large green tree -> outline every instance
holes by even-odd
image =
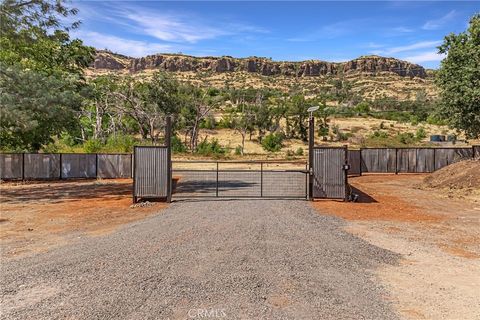
[[[70,39],[68,32],[79,25],[79,21],[63,25],[64,18],[74,16],[78,10],[69,8],[60,0],[4,0],[0,5],[0,86],[0,127],[1,149],[37,151],[44,145],[52,141],[52,137],[74,126],[75,112],[79,110],[82,101],[80,96],[84,89],[83,69],[93,61],[94,49],[86,46],[78,39]]]
[[[480,137],[480,14],[476,14],[471,19],[467,31],[459,34],[451,34],[445,37],[444,42],[439,48],[439,53],[446,54],[446,58],[441,63],[441,67],[437,74],[436,81],[441,90],[441,96],[442,100],[439,110],[439,114],[447,120],[450,125],[459,130],[464,131],[467,137],[474,138]]]

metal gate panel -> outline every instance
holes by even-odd
[[[213,197],[232,198],[307,198],[307,186],[308,180],[307,163],[299,161],[295,162],[275,161],[203,161],[173,161],[172,177],[174,182],[173,196],[180,198]]]
[[[324,148],[318,147],[313,149],[313,198],[331,198],[346,199],[346,170],[343,169],[346,161],[347,152],[346,148]]]
[[[169,168],[168,157],[168,151],[167,147],[144,147],[136,146],[134,149],[134,202],[139,198],[167,198],[168,194],[168,172]]]

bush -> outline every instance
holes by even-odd
[[[199,143],[197,147],[196,153],[206,156],[217,155],[221,155],[225,154],[226,150],[222,148],[217,139],[212,139],[211,142],[205,140]]]
[[[421,140],[425,139],[427,136],[427,134],[424,128],[423,127],[419,127],[421,128],[418,128],[415,135],[416,139],[420,141]]]
[[[406,145],[415,143],[416,141],[415,137],[413,133],[399,133],[398,135],[397,133],[396,139],[401,143]]]
[[[280,134],[271,133],[266,136],[262,139],[262,143],[261,143],[264,150],[271,152],[277,152],[282,149],[283,136]]]
[[[295,155],[294,151],[289,149],[286,153],[287,157],[293,157]]]
[[[235,149],[234,154],[237,155],[241,155],[242,153],[242,148],[241,146],[237,146]]]
[[[101,151],[103,146],[103,144],[100,140],[96,139],[92,139],[87,141],[83,144],[83,146],[84,152],[89,153],[96,153]]]
[[[135,140],[132,136],[126,135],[114,135],[116,136],[111,136],[108,138],[104,148],[102,148],[106,151],[111,152],[131,152],[133,151],[133,147],[135,144]]]
[[[216,125],[216,122],[214,117],[213,116],[209,116],[200,123],[199,127],[205,129],[215,129]]]
[[[297,156],[301,156],[305,153],[304,152],[303,148],[299,147],[296,151],[295,153]]]
[[[184,153],[188,150],[187,149],[185,145],[178,136],[174,135],[176,136],[172,136],[171,140],[171,144],[172,152],[177,153]]]
[[[338,131],[337,136],[337,140],[340,141],[346,141],[351,137],[354,135],[351,133],[347,133],[340,131]]]
[[[367,113],[370,112],[370,104],[367,102],[362,102],[358,104],[357,104],[355,108],[355,111],[361,114]]]

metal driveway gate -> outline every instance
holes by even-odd
[[[140,199],[156,199],[160,198],[169,200],[170,188],[171,183],[168,183],[170,175],[170,165],[168,147],[164,146],[157,147],[151,146],[134,146],[133,189],[133,202],[136,203]]]
[[[312,174],[311,179],[313,179],[312,190],[312,194],[313,198],[318,198],[341,199],[347,200],[348,194],[347,190],[348,186],[347,179],[348,160],[346,147],[313,147],[312,164]]]
[[[308,177],[307,162],[303,161],[294,162],[280,161],[275,162],[267,161],[172,161],[173,197],[178,198],[211,197],[236,198],[301,198],[306,199],[308,195]]]

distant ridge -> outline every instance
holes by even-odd
[[[427,78],[427,72],[422,66],[394,58],[383,57],[374,55],[364,56],[345,62],[330,62],[318,60],[309,60],[296,62],[284,61],[274,61],[268,58],[260,57],[234,58],[229,56],[215,57],[197,57],[181,54],[159,54],[138,58],[134,58],[98,49],[92,68],[98,70],[126,71],[132,73],[156,69],[169,72],[212,72],[216,73],[235,72],[245,72],[258,74],[266,76],[273,76],[278,75],[296,77],[309,77],[345,74],[346,75],[366,74],[373,75],[391,73],[404,77],[410,77]]]

